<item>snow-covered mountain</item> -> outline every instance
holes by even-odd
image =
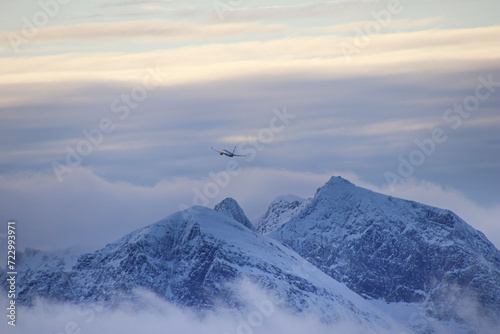
[[[37,297],[74,303],[99,302],[112,306],[123,299],[141,303],[134,290],[145,289],[177,305],[190,307],[200,310],[218,308],[238,308],[242,302],[234,283],[241,279],[249,280],[269,292],[277,305],[299,313],[313,314],[324,321],[333,323],[344,322],[360,324],[368,328],[391,329],[391,324],[372,305],[341,283],[337,282],[306,261],[299,255],[276,241],[260,235],[229,216],[233,210],[219,212],[204,207],[196,206],[184,211],[173,214],[159,222],[137,230],[96,252],[80,256],[71,270],[50,260],[42,267],[19,271],[18,301],[27,305]]]
[[[214,207],[214,210],[222,213],[230,217],[239,222],[246,227],[250,229],[255,231],[255,227],[246,216],[243,210],[235,200],[231,198],[226,198]]]
[[[400,316],[403,324],[421,333],[440,333],[436,326],[422,325],[421,311],[450,330],[449,320],[465,331],[495,333],[495,328],[500,328],[500,253],[487,238],[450,211],[376,193],[356,186],[343,178],[333,177],[315,193],[314,198],[305,200],[291,195],[279,197],[271,203],[266,213],[256,225],[252,225],[235,199],[227,198],[212,209],[197,206],[175,213],[156,223],[137,230],[95,252],[78,256],[76,250],[51,252],[28,250],[18,258],[18,302],[29,306],[37,297],[73,303],[100,302],[111,307],[123,300],[142,303],[139,291],[147,290],[173,304],[198,310],[215,309],[237,310],[245,304],[235,282],[250,281],[264,289],[276,305],[298,313],[311,314],[328,323],[356,323],[371,329],[396,330],[397,326],[381,309]],[[5,271],[0,271],[1,286],[6,287]]]
[[[266,235],[279,228],[288,221],[296,214],[302,210],[308,203],[310,201],[293,195],[278,196],[270,205],[266,213],[259,221],[257,227],[257,231],[262,234]]]
[[[484,235],[470,226],[452,212],[425,205],[380,194],[358,187],[339,177],[334,177],[317,191],[313,199],[301,210],[291,215],[285,211],[288,221],[277,225],[272,222],[267,226],[259,226],[259,231],[275,229],[268,235],[294,250],[330,276],[343,283],[367,299],[382,299],[389,302],[423,303],[427,313],[438,319],[454,319],[460,322],[474,323],[479,318],[484,320],[499,319],[500,311],[500,253]]]

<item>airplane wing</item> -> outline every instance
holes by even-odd
[[[214,151],[219,152],[217,153],[222,154],[222,152],[220,151],[215,150],[212,145],[211,149]]]
[[[247,155],[239,155],[234,153],[236,150],[236,145],[233,150],[232,155],[234,157],[242,157]]]

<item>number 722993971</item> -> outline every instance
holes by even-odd
[[[7,263],[9,270],[13,271],[15,270],[16,250],[15,244],[16,236],[15,226],[15,222],[8,222],[7,231],[8,246],[7,247],[8,263]]]

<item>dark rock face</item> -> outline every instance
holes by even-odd
[[[452,212],[409,201],[394,198],[359,188],[342,178],[332,178],[326,185],[319,189],[310,203],[280,228],[268,235],[296,251],[313,264],[332,277],[347,284],[352,290],[369,299],[384,299],[389,302],[425,302],[428,313],[439,319],[464,319],[456,311],[458,304],[475,300],[481,314],[498,318],[500,311],[500,253],[484,235],[467,224]]]

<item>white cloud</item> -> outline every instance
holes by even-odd
[[[389,24],[381,29],[381,32],[386,33],[391,32],[391,33],[407,31],[421,30],[425,30],[429,29],[444,19],[443,17],[430,17],[426,18],[413,20],[405,19],[391,19]],[[306,29],[302,29],[297,33],[302,34],[318,34],[322,35],[326,34],[337,35],[345,35],[352,36],[353,32],[357,32],[358,27],[360,30],[368,24],[372,23],[376,20],[374,18],[370,21],[357,21],[332,25],[330,26],[313,27]]]
[[[258,138],[255,136],[250,136],[237,135],[233,136],[227,136],[220,139],[221,142],[228,143],[232,143],[230,144],[237,143],[242,143],[252,141],[256,141]]]
[[[371,9],[378,5],[374,2],[346,1],[319,1],[301,2],[297,3],[289,2],[282,4],[263,5],[251,3],[242,3],[239,5],[227,6],[222,13],[222,17],[223,21],[269,21],[281,19],[309,19],[307,18],[319,19],[330,16],[346,16],[352,14],[365,14]],[[221,22],[221,17],[214,13],[211,18],[213,22]]]
[[[166,76],[163,85],[168,86],[180,84],[253,77],[257,75],[300,75],[304,78],[343,78],[360,76],[387,76],[392,74],[432,72],[449,73],[485,69],[494,69],[498,67],[497,56],[499,47],[491,43],[499,33],[500,26],[486,28],[424,31],[378,35],[373,37],[373,41],[351,57],[353,62],[347,62],[340,46],[344,41],[354,43],[351,39],[336,35],[327,35],[280,38],[264,41],[240,41],[232,43],[210,43],[204,42],[200,45],[183,46],[168,49],[134,53],[107,52],[77,53],[25,57],[21,58],[7,57],[3,59],[4,69],[2,77],[2,85],[44,83],[61,83],[65,86],[73,82],[102,82],[103,78],[117,82],[140,82],[148,65],[159,67]],[[249,31],[254,28],[235,24],[229,24],[218,27],[197,27],[188,29],[201,29],[200,38],[215,31]],[[111,30],[121,34],[129,30],[133,33],[147,32],[147,28],[136,29],[131,22],[128,29],[116,27]],[[106,36],[108,29],[98,25],[88,24],[96,36]],[[176,32],[184,28],[162,28]],[[7,94],[1,98],[9,98]]]
[[[18,307],[17,314],[16,331],[20,333],[82,333],[97,334],[101,333],[112,334],[158,333],[177,334],[244,334],[253,333],[298,334],[315,333],[319,334],[336,333],[386,333],[387,331],[374,325],[370,327],[356,322],[342,321],[329,325],[321,322],[315,315],[295,314],[281,307],[274,299],[256,285],[238,284],[237,288],[244,304],[239,310],[222,310],[206,311],[202,316],[186,308],[177,307],[146,291],[136,290],[136,296],[143,302],[141,307],[127,303],[123,303],[111,309],[105,308],[98,304],[76,305],[39,300],[33,308]],[[0,324],[1,332],[9,332],[12,328],[3,320]],[[2,293],[0,304],[6,305],[6,297]],[[272,307],[261,307],[270,303]]]
[[[112,22],[96,22],[54,26],[40,28],[36,40],[46,42],[65,40],[77,40],[81,42],[88,40],[94,41],[104,39],[139,39],[143,42],[159,41],[164,42],[169,40],[184,41],[187,39],[203,39],[220,38],[232,36],[240,36],[249,33],[274,33],[283,29],[281,25],[264,25],[249,23],[237,23],[227,24],[207,25],[189,22],[174,22],[162,20],[146,20],[142,21]],[[22,31],[11,32],[22,36]]]

